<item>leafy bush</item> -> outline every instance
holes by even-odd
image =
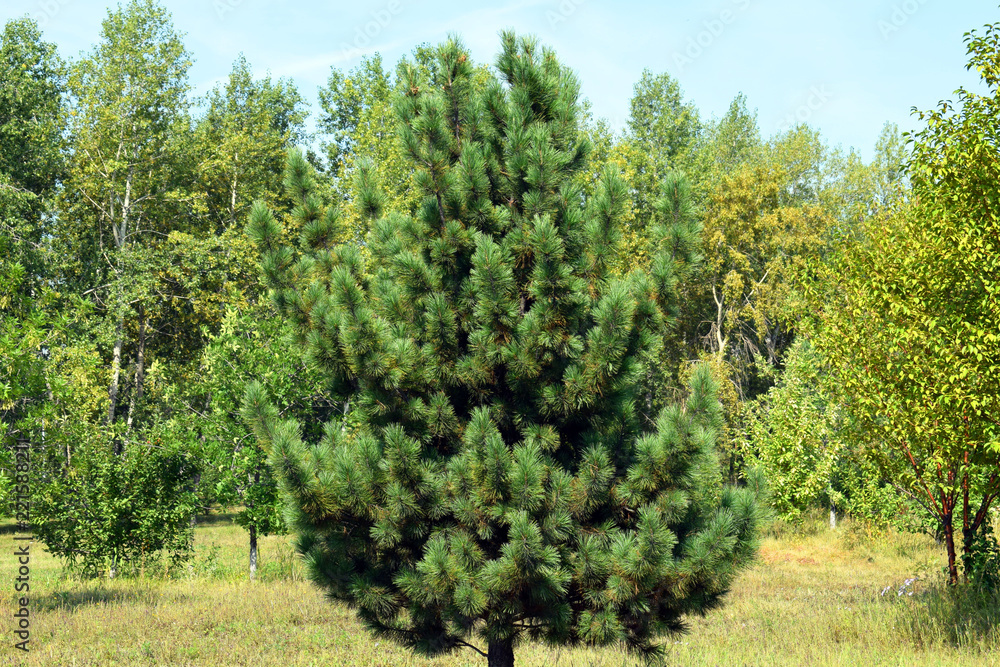
[[[967,582],[985,590],[996,592],[1000,592],[1000,546],[992,532],[986,529],[987,524],[985,523],[973,535],[970,543],[966,545],[962,555],[963,570]]]
[[[789,351],[784,373],[778,384],[747,407],[747,435],[744,454],[746,460],[761,467],[768,480],[771,504],[777,518],[793,524],[801,523],[804,513],[824,501],[842,501],[843,496],[832,488],[832,479],[844,446],[840,436],[841,410],[821,384],[821,361],[819,355],[804,338],[799,338]]]
[[[86,577],[106,574],[111,577],[167,555],[173,565],[185,560],[191,555],[193,534],[190,520],[195,508],[193,485],[194,464],[189,453],[160,445],[155,441],[134,445],[118,457],[107,446],[91,445],[77,453],[70,468],[52,476],[41,487],[34,501],[37,535],[50,551],[64,560],[68,568]]]

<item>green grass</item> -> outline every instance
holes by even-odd
[[[370,636],[343,605],[329,603],[317,589],[305,580],[285,536],[262,539],[259,582],[245,581],[246,534],[224,516],[201,522],[196,530],[196,555],[181,571],[114,580],[78,581],[63,574],[58,562],[36,543],[32,547],[31,650],[27,657],[12,647],[15,563],[10,531],[0,534],[0,577],[4,644],[0,649],[0,664],[51,665],[447,665],[485,665],[485,660],[469,650],[434,660],[423,659]],[[690,621],[689,633],[669,640],[668,665],[1000,665],[990,652],[1000,641],[991,617],[974,624],[965,617],[976,606],[939,594],[931,584],[943,561],[943,553],[931,540],[911,535],[893,535],[876,542],[852,540],[850,531],[816,529],[806,534],[776,534],[764,539],[757,564],[739,578],[722,608]],[[530,644],[517,648],[518,666],[578,665],[613,666],[637,664],[618,650],[570,650]],[[897,596],[897,589],[914,574],[924,576],[906,590],[917,594]]]

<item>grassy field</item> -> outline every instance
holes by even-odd
[[[346,608],[327,602],[316,588],[304,580],[285,536],[262,540],[260,580],[252,584],[244,579],[246,534],[223,515],[201,522],[196,531],[196,557],[178,573],[117,580],[78,581],[62,575],[58,562],[34,543],[31,567],[31,651],[26,656],[13,648],[14,576],[13,537],[8,529],[1,536],[0,573],[4,645],[0,650],[0,665],[365,665],[485,665],[485,659],[468,651],[428,661],[370,637]],[[930,616],[926,610],[934,597],[928,587],[943,563],[943,552],[926,538],[898,534],[874,543],[852,539],[849,529],[827,530],[818,527],[810,533],[773,535],[764,539],[757,564],[737,581],[723,608],[691,621],[688,634],[670,639],[668,665],[1000,665],[989,649],[1000,645],[995,627],[969,633],[963,620],[953,620],[946,609]],[[570,650],[525,644],[516,653],[519,666],[570,665],[620,666],[637,664],[618,650]],[[923,577],[902,590],[905,579]]]

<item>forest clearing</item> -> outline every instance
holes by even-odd
[[[39,644],[25,660],[5,654],[5,664],[38,665],[235,665],[340,667],[348,665],[473,667],[480,659],[466,652],[435,659],[417,658],[399,647],[371,637],[344,606],[327,603],[320,591],[303,579],[303,572],[285,536],[262,538],[259,582],[246,581],[245,532],[226,514],[201,519],[195,531],[195,557],[179,574],[113,581],[79,581],[65,578],[55,559],[46,554],[34,562],[38,585],[33,634]],[[690,621],[690,632],[669,642],[667,665],[1000,665],[993,648],[997,643],[996,611],[986,633],[955,637],[944,628],[949,622],[962,626],[967,622],[944,614],[931,620],[920,597],[943,584],[941,547],[928,538],[910,534],[894,534],[877,541],[853,532],[848,523],[833,531],[818,517],[811,517],[805,533],[786,532],[763,540],[758,560],[736,582],[722,609]],[[617,650],[560,649],[532,643],[519,652],[519,664],[535,667],[617,667],[643,664]],[[7,523],[0,569],[13,570]],[[6,601],[0,611],[7,618],[12,611]]]
[[[227,75],[193,83],[196,63],[170,10],[159,0],[124,0],[108,10],[92,49],[65,58],[41,27],[76,10],[60,2],[5,23],[0,38],[0,513],[10,545],[0,558],[9,643],[0,657],[18,664],[578,665],[659,664],[985,664],[1000,643],[1000,21],[962,32],[966,83],[925,111],[913,107],[910,131],[886,121],[868,154],[831,143],[808,120],[834,97],[825,85],[810,86],[806,103],[772,129],[740,91],[718,113],[705,113],[680,87],[696,49],[665,70],[636,69],[625,121],[602,118],[563,51],[585,59],[555,27],[607,11],[567,0],[547,19],[560,52],[531,32],[499,27],[484,58],[482,35],[452,33],[396,51],[394,65],[366,45],[306,59],[306,70],[323,69],[316,114],[292,75],[272,76],[239,52]],[[688,45],[721,52],[766,10],[735,0]],[[893,34],[917,29],[935,9],[914,1],[868,26],[886,54]],[[392,0],[358,28],[357,41],[402,29],[406,5]],[[226,0],[212,29],[228,35],[255,17]],[[177,15],[200,31],[205,19],[188,8]]]

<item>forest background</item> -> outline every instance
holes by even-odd
[[[163,5],[145,0],[110,10],[94,48],[66,61],[32,18],[9,20],[0,39],[0,310],[0,413],[3,419],[1,498],[15,515],[17,445],[31,443],[32,523],[37,536],[75,575],[115,577],[190,558],[195,517],[230,507],[246,534],[249,578],[255,577],[260,538],[285,531],[279,485],[242,406],[247,382],[258,380],[279,412],[302,421],[315,439],[329,419],[350,431],[364,419],[356,403],[335,392],[271,302],[246,225],[254,202],[262,202],[295,234],[294,169],[310,171],[322,202],[338,206],[335,241],[367,249],[371,181],[376,181],[384,210],[413,211],[420,205],[418,184],[397,138],[394,100],[414,71],[427,82],[436,76],[434,50],[423,44],[390,64],[373,52],[349,70],[331,68],[313,116],[292,80],[259,75],[241,55],[226,78],[201,96],[191,95],[192,56]],[[917,116],[919,128],[905,136],[893,123],[884,125],[869,159],[824,142],[819,130],[799,119],[765,135],[745,95],[736,95],[722,115],[705,117],[669,73],[644,70],[629,96],[627,121],[619,128],[589,111],[580,128],[594,149],[577,186],[591,196],[602,173],[612,169],[628,187],[609,267],[616,276],[650,264],[649,242],[656,223],[690,220],[692,261],[678,273],[677,293],[684,305],[642,382],[651,411],[683,397],[695,366],[707,365],[718,385],[725,420],[716,451],[725,482],[742,485],[753,468],[764,471],[774,519],[794,529],[820,508],[833,524],[845,515],[869,539],[895,530],[929,534],[945,545],[946,580],[992,580],[998,563],[991,504],[1000,490],[998,471],[997,198],[996,118],[998,61],[995,26],[965,37],[969,69],[981,80],[976,88]]]

